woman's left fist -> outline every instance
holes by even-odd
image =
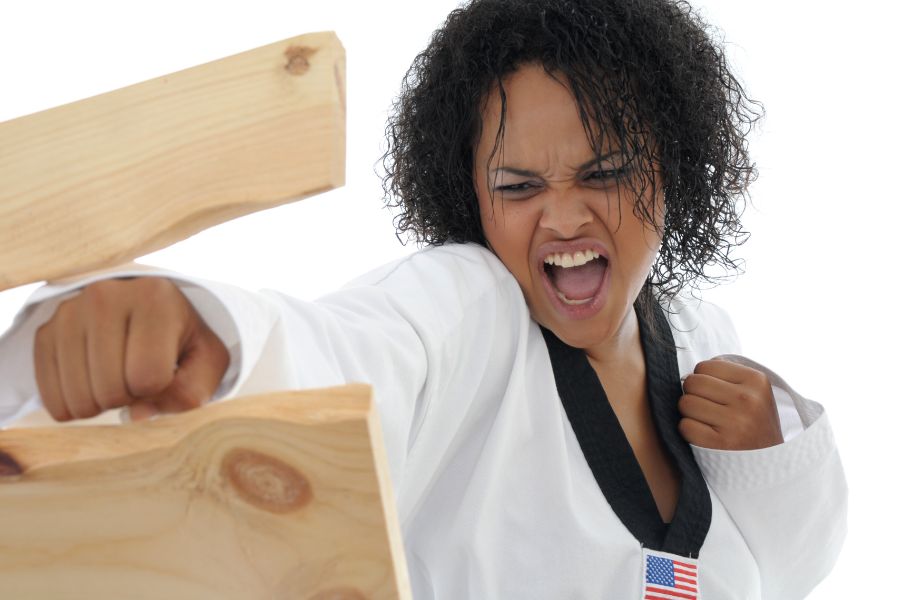
[[[693,373],[685,378],[683,384],[684,395],[679,399],[678,407],[683,417],[679,424],[679,432],[690,443],[700,447],[725,450],[750,450],[763,448],[783,443],[780,423],[771,384],[764,373],[746,366],[720,359],[698,362]]]

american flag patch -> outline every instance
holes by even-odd
[[[644,548],[644,592],[642,596],[643,600],[699,600],[700,594],[698,579],[698,560]]]

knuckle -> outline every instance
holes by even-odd
[[[175,286],[166,279],[161,277],[142,277],[132,280],[132,284],[136,290],[140,293],[141,297],[152,303],[161,301],[171,294],[171,288]]]
[[[81,329],[82,316],[81,303],[78,296],[65,301],[58,306],[53,316],[45,325],[45,337],[53,339],[54,343],[64,340],[73,335]]]
[[[769,381],[768,376],[764,373],[758,370],[753,369],[751,374],[752,380],[756,383],[761,386],[769,386]]]
[[[750,384],[757,390],[761,393],[770,390],[772,386],[769,382],[769,378],[763,373],[757,372],[752,375],[750,379]]]
[[[738,392],[737,397],[738,402],[746,406],[752,406],[758,402],[757,398],[755,394],[745,389],[743,389]]]
[[[85,288],[82,293],[82,307],[87,317],[93,321],[101,320],[109,317],[110,313],[114,308],[117,297],[116,293],[117,289],[113,282],[109,281],[101,281],[90,285]]]
[[[57,307],[53,316],[48,323],[53,325],[53,329],[58,329],[66,326],[74,320],[78,311],[78,307],[79,295],[61,302]]]
[[[153,306],[158,300],[152,289],[143,285],[141,277],[134,279],[116,279],[97,282],[85,291],[86,297],[83,308],[85,317],[93,327],[101,327],[112,319],[124,319],[138,306]]]
[[[763,412],[767,409],[769,404],[768,399],[764,394],[754,390],[742,390],[738,396],[739,402],[744,406],[746,411],[751,414],[755,414]]]
[[[116,284],[111,280],[103,280],[87,285],[81,292],[82,298],[86,301],[92,304],[103,304],[108,303],[115,294]]]

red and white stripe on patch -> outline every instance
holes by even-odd
[[[644,588],[641,598],[645,600],[699,600],[700,596],[699,581],[699,560],[643,548]]]

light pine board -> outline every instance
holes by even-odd
[[[66,105],[0,123],[0,290],[35,281],[58,278],[116,264],[164,247],[220,222],[344,185],[345,156],[344,50],[334,33],[314,33],[296,37]]]
[[[368,386],[354,385],[320,390],[271,394],[211,404],[204,408],[147,422],[122,425],[0,430],[0,598],[249,600],[256,599],[314,600],[411,599],[398,520],[394,508],[380,426]]]

